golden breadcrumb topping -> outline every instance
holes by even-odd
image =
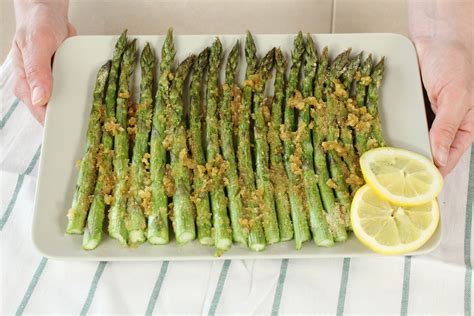
[[[242,101],[242,91],[239,87],[238,85],[234,84],[232,87],[232,100],[230,105],[230,109],[234,131],[236,133],[238,132],[239,118],[241,109]]]
[[[345,181],[347,184],[352,185],[363,185],[364,183],[364,179],[354,174],[351,174]]]
[[[332,179],[328,179],[326,182],[327,186],[333,189],[337,189],[338,187],[334,180]]]
[[[296,90],[293,96],[289,98],[288,102],[288,106],[295,108],[299,110],[304,110],[306,105],[305,99],[303,97],[300,91]]]
[[[335,150],[338,155],[342,157],[345,157],[347,154],[347,149],[337,141],[324,141],[326,142],[322,142],[322,146],[325,151]]]
[[[171,198],[174,194],[175,190],[174,178],[173,180],[172,175],[171,177],[172,172],[170,164],[166,164],[166,169],[165,174],[163,178],[163,184],[165,188],[166,195]]]
[[[114,199],[113,195],[109,194],[105,194],[107,195],[104,195],[104,200],[105,204],[110,206],[111,205],[113,204]]]
[[[360,80],[361,84],[366,85],[364,86],[368,86],[372,81],[372,78],[369,76],[363,76],[365,77],[361,77]]]
[[[356,71],[355,75],[354,76],[354,80],[359,81],[361,78],[361,73],[360,71]]]
[[[173,137],[172,136],[171,134],[167,133],[163,141],[162,140],[162,144],[164,148],[164,149],[168,151],[171,150]]]
[[[378,143],[377,142],[374,138],[370,138],[367,143],[367,148],[370,149],[368,150],[373,149],[378,147]]]
[[[356,115],[352,113],[349,113],[347,117],[347,126],[354,127],[359,123],[359,117]]]
[[[346,97],[348,96],[348,92],[346,91],[344,87],[339,80],[334,80],[335,88],[334,94],[338,97]]]
[[[265,122],[268,123],[271,121],[271,114],[270,109],[273,99],[270,97],[266,97],[263,101],[262,105],[262,109],[263,117]]]
[[[123,131],[123,128],[117,122],[115,117],[111,118],[109,118],[104,124],[104,130],[109,133],[113,136],[117,135],[119,132]]]
[[[188,153],[186,148],[184,148],[180,151],[179,156],[179,161],[187,168],[191,170],[195,168],[197,164],[196,163],[193,159],[189,158]]]
[[[142,202],[141,203],[141,207],[142,205],[145,216],[149,216],[151,212],[151,197],[152,199],[151,187],[149,186],[145,186],[144,189],[139,191],[139,196]]]

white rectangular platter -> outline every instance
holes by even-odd
[[[105,61],[111,58],[117,36],[78,36],[65,41],[55,55],[53,69],[54,83],[53,94],[48,106],[36,195],[35,211],[33,221],[33,241],[37,249],[47,257],[65,260],[125,260],[132,261],[155,260],[202,260],[217,259],[214,248],[201,246],[197,241],[183,246],[178,246],[174,242],[159,247],[146,243],[137,248],[125,248],[105,234],[102,242],[96,250],[86,251],[82,249],[82,236],[69,236],[64,234],[67,222],[66,214],[71,204],[77,173],[75,162],[82,158],[96,72]],[[386,57],[385,76],[382,84],[380,109],[383,129],[388,145],[410,149],[431,158],[431,154],[420,78],[415,48],[407,38],[394,34],[313,34],[319,52],[325,46],[329,47],[331,57],[352,46],[353,55],[361,51],[374,54],[375,60]],[[351,233],[350,239],[331,248],[320,248],[310,241],[305,243],[300,251],[295,250],[293,241],[271,245],[264,252],[256,253],[236,245],[218,259],[299,258],[372,256],[377,255],[364,247]],[[190,54],[196,54],[211,44],[216,35],[176,35],[175,42],[177,50],[176,61],[181,61]],[[254,35],[260,57],[273,46],[281,47],[287,57],[289,57],[295,35]],[[132,36],[138,40],[138,47],[142,48],[148,40],[159,57],[165,36]],[[226,55],[237,39],[244,44],[245,35],[219,35]],[[430,241],[413,254],[428,253],[440,243],[440,227]],[[138,65],[134,77],[134,98],[137,99],[140,73]],[[246,62],[242,56],[239,77],[242,82]]]

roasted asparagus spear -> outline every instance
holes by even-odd
[[[229,218],[227,214],[227,201],[223,187],[223,179],[225,175],[219,172],[224,168],[218,164],[225,164],[220,153],[217,111],[219,101],[220,103],[219,84],[219,68],[221,60],[222,48],[221,41],[217,38],[211,47],[209,62],[209,68],[207,84],[206,105],[206,141],[207,163],[211,165],[211,183],[210,194],[213,219],[215,247],[219,250],[228,250],[232,244],[232,233]]]
[[[233,130],[231,111],[232,105],[240,105],[241,99],[241,91],[235,81],[236,72],[238,64],[240,52],[240,45],[238,41],[233,47],[227,59],[225,83],[223,87],[223,98],[219,112],[220,116],[220,127],[221,147],[224,158],[228,163],[228,168],[226,174],[228,181],[227,186],[227,193],[229,201],[229,210],[231,221],[233,236],[233,240],[247,246],[249,231],[245,223],[248,223],[249,218],[245,212],[243,202],[240,193],[239,178],[237,168],[237,164],[234,147]]]
[[[151,244],[165,244],[169,242],[168,208],[168,204],[165,186],[163,182],[166,168],[166,150],[164,143],[166,136],[166,127],[167,123],[166,116],[166,107],[169,101],[169,90],[171,83],[172,72],[172,67],[175,55],[175,49],[173,39],[172,30],[169,29],[162,48],[162,56],[160,66],[160,74],[158,82],[158,88],[156,93],[154,110],[152,122],[150,149],[151,158],[150,165],[151,190],[152,196],[151,211],[148,217],[147,238]]]
[[[107,87],[105,98],[105,119],[102,137],[101,160],[98,169],[98,175],[94,193],[94,198],[88,215],[86,228],[85,228],[83,240],[83,248],[88,250],[95,249],[101,243],[103,224],[105,215],[106,203],[105,198],[110,197],[114,187],[113,174],[113,136],[112,132],[109,128],[114,124],[117,92],[117,83],[119,75],[119,69],[127,43],[127,31],[125,30],[118,39],[115,46]]]
[[[128,45],[124,54],[121,66],[119,81],[119,90],[117,98],[116,115],[117,131],[114,137],[114,169],[116,181],[112,205],[109,214],[109,226],[108,230],[111,237],[117,239],[122,245],[127,245],[128,237],[126,213],[127,202],[129,183],[128,179],[129,175],[128,169],[129,163],[129,142],[127,130],[127,114],[131,96],[130,83],[131,76],[134,68],[137,53],[134,40]]]
[[[291,221],[290,208],[291,210],[288,194],[288,187],[289,183],[283,160],[283,146],[280,137],[280,127],[282,124],[282,110],[285,99],[285,82],[286,60],[281,50],[278,47],[275,52],[275,56],[276,72],[274,84],[274,97],[271,109],[271,121],[268,132],[268,140],[270,147],[270,160],[271,180],[273,185],[274,191],[276,208],[281,242],[293,239],[293,226]]]
[[[127,227],[129,239],[128,242],[132,245],[146,241],[146,216],[150,215],[151,203],[151,194],[150,181],[148,169],[150,154],[148,153],[149,141],[152,119],[152,109],[153,99],[152,95],[153,81],[153,75],[155,68],[156,58],[148,42],[142,52],[140,63],[141,67],[141,74],[140,97],[139,104],[137,108],[137,130],[134,145],[129,177],[130,177],[130,184],[129,195],[127,203],[127,211],[128,223]]]
[[[193,205],[191,199],[191,174],[186,163],[188,156],[188,152],[186,134],[186,128],[184,122],[184,107],[182,97],[183,93],[184,83],[192,68],[195,61],[195,56],[191,55],[182,62],[178,67],[170,89],[169,101],[170,105],[168,118],[170,129],[170,134],[174,136],[171,151],[171,160],[172,176],[174,180],[175,190],[173,197],[173,208],[172,221],[175,234],[178,244],[184,244],[195,239],[196,235]]]

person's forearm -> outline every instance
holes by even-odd
[[[444,39],[461,43],[471,50],[473,47],[473,32],[474,0],[408,0],[410,36],[415,43],[421,41],[435,38]]]

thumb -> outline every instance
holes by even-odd
[[[462,120],[465,113],[463,113],[462,98],[459,94],[455,95],[454,93],[459,91],[449,91],[448,93],[442,93],[438,99],[438,109],[430,133],[430,138],[434,157],[437,164],[440,168],[446,166],[450,152],[451,147]]]
[[[32,104],[35,106],[41,105],[45,105],[48,101],[50,97],[52,88],[51,59],[54,52],[54,47],[46,43],[36,42],[34,47],[29,45],[21,50],[22,51],[23,63],[27,81],[30,87]]]

